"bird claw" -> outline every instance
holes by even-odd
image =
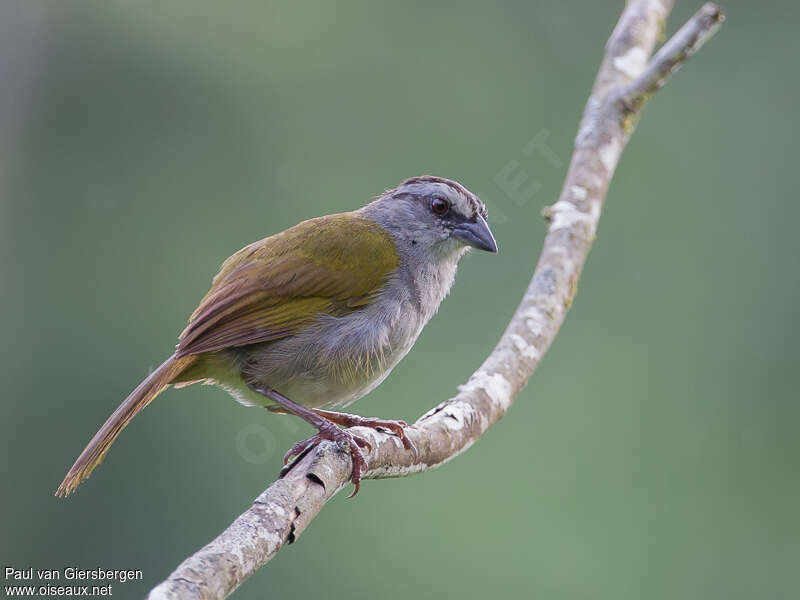
[[[283,461],[285,467],[293,457],[299,457],[311,447],[322,441],[317,434],[305,440],[296,443],[284,454]]]
[[[331,423],[331,427],[322,427],[319,432],[311,437],[295,444],[284,454],[284,466],[294,457],[299,457],[323,441],[332,441],[349,449],[353,464],[352,474],[350,479],[354,486],[354,490],[347,498],[351,498],[357,494],[360,488],[360,482],[363,475],[367,470],[367,462],[360,448],[364,448],[370,451],[373,446],[364,438],[348,431],[339,428]]]
[[[355,488],[348,498],[352,498],[359,492],[362,475],[367,471],[367,463],[360,449],[372,450],[372,444],[364,438],[345,429],[341,429],[335,425],[340,425],[347,428],[358,426],[384,430],[398,437],[405,449],[411,452],[415,462],[419,455],[417,449],[411,440],[406,436],[405,429],[409,426],[404,420],[391,420],[360,416],[343,413],[331,413],[325,412],[323,416],[328,419],[328,423],[322,424],[318,433],[307,439],[294,444],[284,455],[284,466],[295,456],[296,460],[322,441],[333,441],[349,449],[353,462],[353,468],[351,480]],[[283,467],[282,474],[291,468]]]

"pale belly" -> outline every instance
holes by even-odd
[[[313,408],[343,407],[359,399],[379,385],[412,347],[424,326],[434,314],[452,284],[458,259],[465,250],[459,246],[448,259],[433,265],[418,265],[409,270],[413,276],[407,274],[391,280],[379,296],[367,307],[342,317],[323,316],[313,325],[285,339],[223,351],[204,357],[193,377],[222,387],[241,403],[254,406],[273,406],[274,402],[252,390],[251,387],[270,387],[297,403]]]
[[[278,391],[295,402],[313,408],[330,408],[343,407],[359,399],[377,387],[413,346],[426,320],[413,311],[396,309],[396,314],[381,313],[378,318],[366,311],[338,318],[326,317],[311,328],[283,340],[222,352],[209,364],[207,382],[215,384],[226,390],[240,403],[250,406],[274,406],[274,401],[252,390],[252,387],[268,387]],[[378,328],[374,323],[383,323]]]

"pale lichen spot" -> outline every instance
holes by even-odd
[[[485,432],[489,428],[491,424],[487,415],[483,413],[479,413],[480,417],[481,425],[480,424],[481,430],[481,432]]]
[[[527,309],[523,314],[526,320],[526,325],[533,336],[537,337],[543,333],[544,327],[546,320],[544,314],[536,307],[534,306]]]
[[[519,334],[511,334],[510,338],[516,348],[524,358],[536,360],[540,357],[540,352],[534,345],[530,344]]]
[[[432,465],[422,462],[406,466],[404,465],[399,465],[387,464],[369,471],[366,477],[369,478],[384,478],[401,477],[424,471],[436,465]]]
[[[273,532],[269,531],[265,531],[261,536],[262,540],[264,540],[263,546],[270,548],[279,548],[282,543],[280,536]],[[246,560],[246,557],[243,553],[240,560]]]
[[[563,265],[565,276],[571,279],[575,276],[575,262],[571,258],[567,257],[564,261],[564,265]]]
[[[507,410],[511,403],[511,397],[512,387],[510,383],[502,374],[496,373],[491,374],[483,371],[478,371],[472,375],[466,384],[459,387],[459,391],[464,392],[473,392],[479,389],[484,390],[492,402],[496,404],[503,411]]]
[[[590,211],[592,226],[592,234],[595,235],[601,211],[601,205],[599,201],[595,201],[590,204]]]
[[[614,68],[632,79],[638,77],[645,68],[647,60],[647,53],[640,47],[634,46],[624,54],[613,59],[613,64]]]
[[[577,201],[581,201],[586,199],[588,195],[588,190],[584,187],[576,185],[570,186],[570,191],[572,195]]]
[[[588,223],[592,217],[581,211],[571,202],[564,200],[560,200],[551,207],[551,212],[552,216],[549,228],[550,232],[571,227],[577,223],[583,222]]]
[[[621,148],[620,142],[615,137],[607,144],[599,149],[598,154],[600,160],[608,173],[612,172],[618,159]]]
[[[456,431],[463,429],[467,421],[467,412],[472,411],[472,407],[469,403],[458,401],[451,401],[441,412],[444,418],[444,422],[447,428],[451,430]]]

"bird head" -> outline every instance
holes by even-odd
[[[387,191],[363,209],[364,214],[392,233],[396,239],[418,252],[442,259],[460,256],[471,247],[495,253],[499,251],[496,242],[487,222],[487,210],[482,201],[459,183],[448,179],[431,176],[421,176],[408,179],[395,188]]]

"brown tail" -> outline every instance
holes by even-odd
[[[95,435],[74,463],[55,493],[56,496],[65,497],[75,490],[82,481],[88,478],[93,470],[102,460],[117,437],[138,412],[144,408],[180,374],[196,360],[196,356],[187,356],[178,358],[173,355],[144,380],[139,385],[114,412]]]

